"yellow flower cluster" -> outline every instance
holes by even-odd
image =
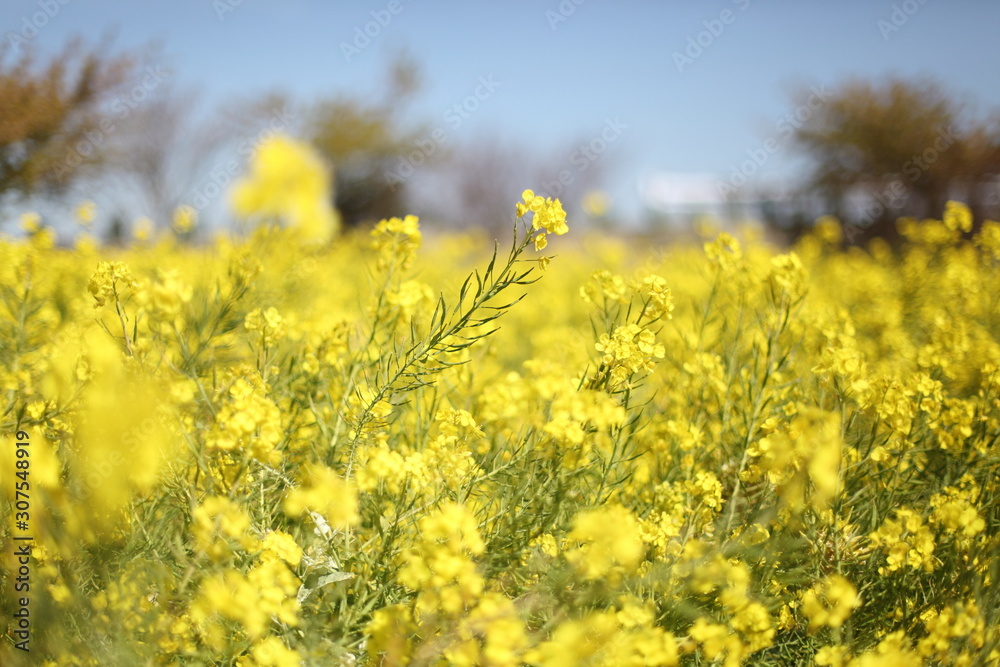
[[[291,490],[284,499],[284,511],[292,516],[299,516],[306,512],[315,512],[335,527],[345,528],[358,522],[357,505],[357,496],[351,485],[330,468],[310,463],[304,470],[302,485]]]
[[[566,552],[566,558],[574,567],[583,579],[588,580],[610,577],[617,573],[630,573],[636,570],[644,554],[644,546],[640,536],[639,526],[634,516],[622,506],[610,506],[582,512],[574,518],[572,528],[567,537],[568,541],[580,543]]]
[[[249,532],[251,523],[249,518],[240,506],[227,498],[214,496],[205,499],[192,513],[192,529],[196,549],[216,561],[221,561],[229,557],[233,551],[232,546],[236,545],[243,550],[249,552],[255,548],[257,541]]]
[[[286,625],[298,625],[298,603],[295,597],[300,583],[283,562],[276,560],[267,560],[256,565],[245,575],[239,571],[232,569],[207,577],[201,582],[198,594],[191,606],[190,613],[192,621],[200,627],[205,640],[210,646],[221,647],[226,640],[225,630],[220,623],[220,618],[235,621],[251,640],[262,638],[273,618]]]
[[[561,203],[558,199],[546,198],[535,194],[533,190],[527,189],[522,194],[523,203],[516,203],[516,214],[519,219],[532,212],[532,229],[537,231],[533,238],[534,250],[541,250],[548,246],[547,234],[565,235],[568,231],[568,226],[566,222],[566,214],[562,207]]]
[[[842,444],[840,433],[841,427],[837,416],[816,408],[796,408],[796,413],[787,426],[761,438],[747,449],[748,455],[756,459],[745,471],[744,480],[756,480],[765,472],[770,483],[775,485],[779,494],[792,508],[801,508],[807,498],[818,509],[824,509],[837,493],[840,475]]]
[[[818,665],[1000,665],[997,583],[1000,437],[1000,223],[975,220],[964,206],[951,202],[940,220],[901,221],[902,241],[847,248],[838,222],[829,216],[791,247],[774,248],[751,230],[731,230],[649,253],[620,234],[584,234],[542,277],[528,254],[568,229],[561,202],[524,192],[510,257],[486,252],[494,244],[476,234],[440,234],[425,248],[418,219],[406,215],[307,249],[299,242],[332,238],[327,175],[302,147],[284,140],[260,151],[236,197],[246,213],[286,222],[194,248],[184,243],[196,216],[182,209],[163,236],[125,248],[103,248],[93,238],[58,247],[37,216],[27,216],[25,238],[0,238],[0,396],[4,400],[0,542],[32,534],[31,611],[40,665],[201,664],[707,665],[814,664]],[[0,604],[15,611],[16,553],[4,548]],[[20,652],[0,642],[0,664],[19,664]]]
[[[108,300],[114,300],[123,296],[135,288],[136,282],[127,265],[122,262],[101,261],[98,265],[97,269],[91,278],[88,287],[95,301],[95,307],[103,306]]]
[[[232,191],[232,202],[237,215],[246,218],[254,217],[272,220],[282,220],[298,232],[303,240],[309,243],[327,243],[340,228],[339,214],[332,208],[331,179],[329,171],[315,150],[309,145],[284,136],[276,136],[264,142],[255,153],[247,176],[236,183]]]
[[[156,279],[149,284],[141,286],[136,292],[136,299],[141,311],[148,313],[151,318],[158,322],[176,324],[177,319],[182,315],[183,308],[191,301],[193,294],[193,289],[181,276],[177,269],[160,271]]]
[[[637,373],[644,371],[648,372],[653,370],[656,360],[665,357],[665,347],[656,341],[654,332],[631,323],[616,329],[611,335],[603,334],[594,347],[603,354],[601,362],[610,374],[614,384],[624,383]]]
[[[450,664],[471,666],[483,664],[510,667],[523,664],[519,657],[527,646],[527,635],[513,603],[502,594],[484,591],[485,583],[472,557],[481,555],[485,548],[474,516],[464,507],[456,503],[446,503],[436,511],[421,519],[418,526],[419,536],[416,545],[403,555],[397,581],[416,594],[412,607],[397,606],[385,608],[375,614],[368,628],[371,635],[368,655],[402,664],[436,656]]]
[[[809,628],[811,632],[823,627],[840,628],[860,602],[856,589],[847,579],[838,575],[831,575],[804,593],[802,600],[802,609],[809,622]]]
[[[260,377],[252,370],[243,377],[238,377],[228,389],[215,416],[213,426],[206,438],[208,449],[226,452],[245,452],[254,458],[275,465],[281,460],[281,451],[276,448],[282,437],[280,409],[266,396],[266,390]]]
[[[422,241],[422,234],[417,216],[408,215],[402,218],[391,218],[378,222],[371,232],[371,246],[378,254],[379,267],[384,268],[398,263],[401,269],[406,269],[411,265],[415,258],[416,251],[420,248]]]
[[[438,610],[445,614],[456,615],[473,604],[483,590],[483,581],[470,557],[482,554],[485,546],[479,534],[475,517],[460,505],[452,503],[444,506],[437,512],[421,519],[419,526],[420,535],[418,544],[404,557],[405,563],[398,574],[400,583],[412,590],[422,592],[418,602],[418,612],[431,614]]]
[[[276,308],[270,307],[265,310],[255,309],[245,316],[244,325],[247,331],[258,332],[263,345],[272,346],[284,337],[286,332],[284,321]]]
[[[898,571],[905,566],[930,572],[935,569],[937,562],[934,556],[935,544],[934,535],[919,513],[909,509],[901,508],[894,511],[894,519],[888,519],[874,532],[870,536],[873,546],[885,549],[885,566],[879,568],[881,573]]]

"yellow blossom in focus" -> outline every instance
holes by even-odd
[[[642,371],[652,371],[656,360],[661,359],[665,356],[665,347],[656,341],[653,332],[636,324],[628,324],[616,329],[611,335],[603,334],[595,345],[596,349],[603,354],[602,363],[609,370],[613,383],[625,382],[633,375]]]
[[[94,299],[96,308],[102,306],[108,301],[119,297],[128,290],[134,289],[136,281],[127,265],[122,262],[109,262],[105,261],[99,263],[95,272],[91,277],[88,288]]]
[[[935,546],[934,535],[919,514],[907,508],[899,508],[894,511],[894,519],[886,519],[878,529],[869,535],[873,547],[885,549],[886,562],[885,567],[879,567],[879,573],[894,572],[908,566],[913,569],[920,569],[930,573],[936,568],[937,562],[934,556]]]
[[[517,206],[518,218],[529,212],[533,212],[532,227],[535,231],[540,229],[551,234],[562,235],[568,232],[568,227],[566,223],[566,214],[559,200],[538,196],[531,190],[525,190],[522,194],[523,203]]]
[[[645,277],[640,281],[633,281],[632,287],[640,295],[644,303],[643,315],[652,320],[665,316],[671,320],[674,307],[674,301],[667,283],[666,279],[661,276],[653,274]]]
[[[416,608],[422,614],[443,613],[452,616],[459,615],[471,607],[483,591],[484,581],[470,557],[483,553],[484,547],[475,518],[464,506],[448,501],[436,512],[422,518],[419,523],[419,541],[403,555],[403,563],[397,578],[400,583],[418,593]]]
[[[236,450],[247,450],[256,460],[276,465],[281,459],[281,452],[276,449],[282,437],[280,411],[267,394],[262,378],[254,370],[236,378],[222,398],[221,406],[215,416],[213,427],[205,438],[210,450],[228,452]]]

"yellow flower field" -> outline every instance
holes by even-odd
[[[62,249],[36,215],[25,239],[0,239],[0,378],[4,404],[0,474],[4,509],[0,665],[852,665],[1000,665],[1000,224],[988,221],[973,235],[968,209],[952,201],[939,220],[901,220],[906,244],[842,248],[840,224],[828,217],[792,248],[777,249],[752,236],[719,233],[653,250],[625,240],[577,232],[559,202],[527,192],[511,206],[512,234],[498,243],[477,234],[432,234],[412,216],[381,221],[370,233],[335,235],[337,221],[310,155],[293,144],[274,144],[235,192],[236,211],[259,224],[201,247],[183,242],[195,223],[192,210],[179,210],[174,226],[124,248],[103,247],[88,237]],[[272,182],[299,173],[292,186]]]

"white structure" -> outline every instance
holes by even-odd
[[[709,217],[724,227],[751,220],[761,220],[766,208],[783,209],[795,205],[792,184],[788,181],[758,179],[753,183],[738,189],[733,187],[726,179],[703,173],[661,172],[642,177],[638,185],[640,198],[645,209],[672,229],[687,229],[696,218]]]

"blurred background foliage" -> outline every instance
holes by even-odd
[[[597,161],[563,188],[555,178],[575,147],[570,141],[564,151],[543,150],[515,138],[480,133],[454,140],[432,141],[434,121],[416,111],[424,82],[419,63],[404,51],[396,54],[374,91],[342,91],[319,100],[294,100],[277,91],[206,108],[200,91],[182,88],[170,73],[149,77],[154,47],[136,51],[116,50],[106,38],[90,49],[77,39],[49,61],[40,61],[29,47],[18,57],[0,46],[0,202],[22,204],[33,196],[70,203],[98,191],[111,208],[107,237],[121,237],[127,221],[142,215],[164,223],[179,205],[190,204],[204,216],[223,218],[226,190],[264,139],[280,131],[310,141],[333,167],[335,204],[346,227],[353,228],[414,211],[446,227],[479,226],[498,234],[510,225],[510,194],[538,182],[556,185],[572,216],[580,219],[580,202],[595,200],[615,160]],[[1000,212],[1000,113],[977,114],[974,103],[930,78],[892,76],[880,79],[845,79],[792,135],[792,146],[808,167],[791,196],[776,197],[763,185],[749,186],[740,196],[760,203],[755,215],[778,237],[793,240],[812,227],[820,213],[833,213],[847,224],[849,243],[875,237],[896,239],[895,221],[901,216],[932,217],[949,198],[967,201],[979,222]],[[792,104],[806,104],[812,91],[803,85],[790,92]],[[608,221],[582,207],[592,223]]]

